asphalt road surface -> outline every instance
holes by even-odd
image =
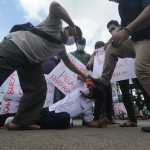
[[[150,150],[150,133],[146,133],[141,131],[141,127],[144,126],[150,126],[150,120],[140,120],[138,121],[139,127],[122,128],[118,126],[118,124],[114,125],[110,125],[105,128],[93,128],[85,127],[81,125],[81,120],[74,120],[74,126],[69,129],[63,130],[42,130],[34,131],[36,130],[20,131],[8,131],[4,128],[0,128],[0,150]],[[117,120],[117,122],[123,122],[118,120]]]

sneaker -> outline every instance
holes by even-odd
[[[11,123],[14,118],[15,117],[8,117],[5,122],[4,125],[5,129],[7,126],[7,125]]]

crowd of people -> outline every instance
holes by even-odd
[[[0,44],[0,86],[16,69],[18,74],[21,87],[24,95],[22,96],[17,113],[0,115],[0,126],[4,125],[9,130],[13,130],[44,129],[62,129],[70,127],[73,117],[83,114],[83,125],[91,127],[105,127],[109,124],[113,124],[115,123],[112,117],[112,92],[110,82],[114,70],[119,57],[120,58],[135,58],[135,71],[138,78],[133,80],[136,81],[144,97],[147,109],[150,110],[150,61],[150,50],[150,0],[110,0],[119,4],[119,14],[121,18],[121,25],[116,20],[112,20],[106,25],[112,37],[105,44],[102,40],[95,43],[95,50],[103,46],[106,51],[102,75],[99,79],[94,78],[85,74],[75,67],[69,59],[66,50],[65,45],[70,46],[76,43],[77,50],[71,53],[75,57],[85,65],[89,71],[93,69],[95,52],[94,50],[92,55],[90,55],[85,52],[86,40],[82,35],[82,30],[76,25],[74,23],[65,9],[58,2],[53,2],[50,4],[49,13],[46,19],[35,27],[30,28],[25,25],[23,26],[15,26]],[[55,90],[55,103],[51,105],[47,108],[43,108],[44,102],[46,97],[47,87],[44,76],[44,73],[48,74],[51,70],[44,69],[48,65],[54,68],[59,63],[60,58],[68,68],[75,73],[78,74],[78,86],[74,91],[63,98],[62,100],[58,101],[58,89]],[[137,127],[138,125],[134,108],[129,95],[129,80],[124,80],[119,82],[125,107],[127,111],[129,121],[119,124],[120,127]],[[102,105],[105,103],[106,116],[102,118],[101,113]],[[150,127],[142,127],[142,131],[150,132]],[[94,114],[92,114],[92,100],[95,100]],[[68,26],[64,28],[62,26],[62,20],[68,24]]]

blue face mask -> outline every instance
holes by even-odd
[[[84,51],[85,47],[85,45],[82,45],[78,44],[77,46],[77,50],[82,51]]]

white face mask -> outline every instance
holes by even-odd
[[[112,36],[118,32],[118,29],[117,28],[111,32],[111,34]]]
[[[68,39],[66,43],[64,44],[68,46],[75,44],[73,43],[75,43],[74,36],[68,36]]]
[[[89,90],[89,87],[88,89],[85,85],[80,91],[86,95],[87,96],[92,95]]]

